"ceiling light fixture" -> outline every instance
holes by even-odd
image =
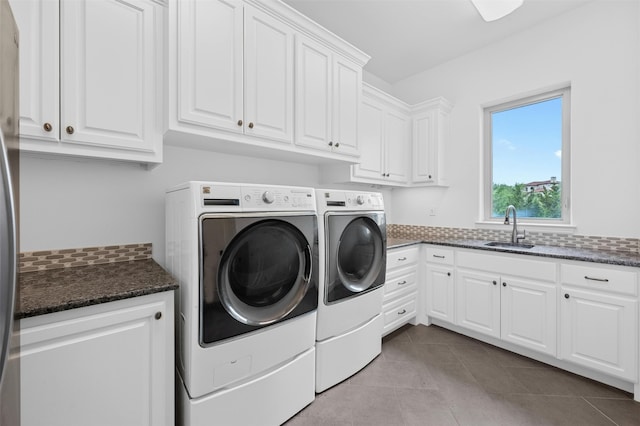
[[[523,0],[471,0],[471,1],[485,21],[490,22],[504,17],[511,13],[523,4]]]

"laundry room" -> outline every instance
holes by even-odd
[[[18,112],[1,127],[11,157],[11,130],[19,137],[19,160],[12,163],[15,227],[15,306],[7,323],[6,364],[0,388],[0,425],[317,425],[640,424],[640,144],[640,4],[635,0],[505,0],[508,11],[482,11],[481,0],[426,1],[218,0],[1,0],[3,20],[9,7],[19,30]]]

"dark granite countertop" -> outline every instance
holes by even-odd
[[[22,273],[18,275],[19,286],[19,299],[14,318],[19,319],[81,307],[87,306],[155,293],[174,290],[178,288],[176,280],[152,259],[147,259],[88,266]]]
[[[482,240],[469,240],[451,239],[429,240],[422,240],[387,238],[387,248],[396,248],[409,245],[422,243],[447,246],[459,248],[466,248],[483,250],[496,252],[517,254],[551,258],[582,261],[615,265],[635,267],[640,267],[640,253],[617,251],[612,251],[596,250],[583,248],[537,245],[532,248],[506,248],[485,246],[488,241]]]

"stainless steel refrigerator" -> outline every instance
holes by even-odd
[[[19,135],[18,36],[18,29],[7,0],[0,0],[0,341],[0,426],[16,426],[20,424],[19,383],[19,362],[16,356],[11,357],[10,353],[15,354],[18,345],[16,329],[17,324],[13,319],[17,287],[17,263],[18,243],[17,208],[19,151],[18,150]]]

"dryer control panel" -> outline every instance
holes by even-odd
[[[316,193],[318,201],[318,209],[325,211],[329,210],[333,211],[338,210],[384,210],[384,206],[382,194],[371,192],[334,191],[328,190],[317,190]]]

